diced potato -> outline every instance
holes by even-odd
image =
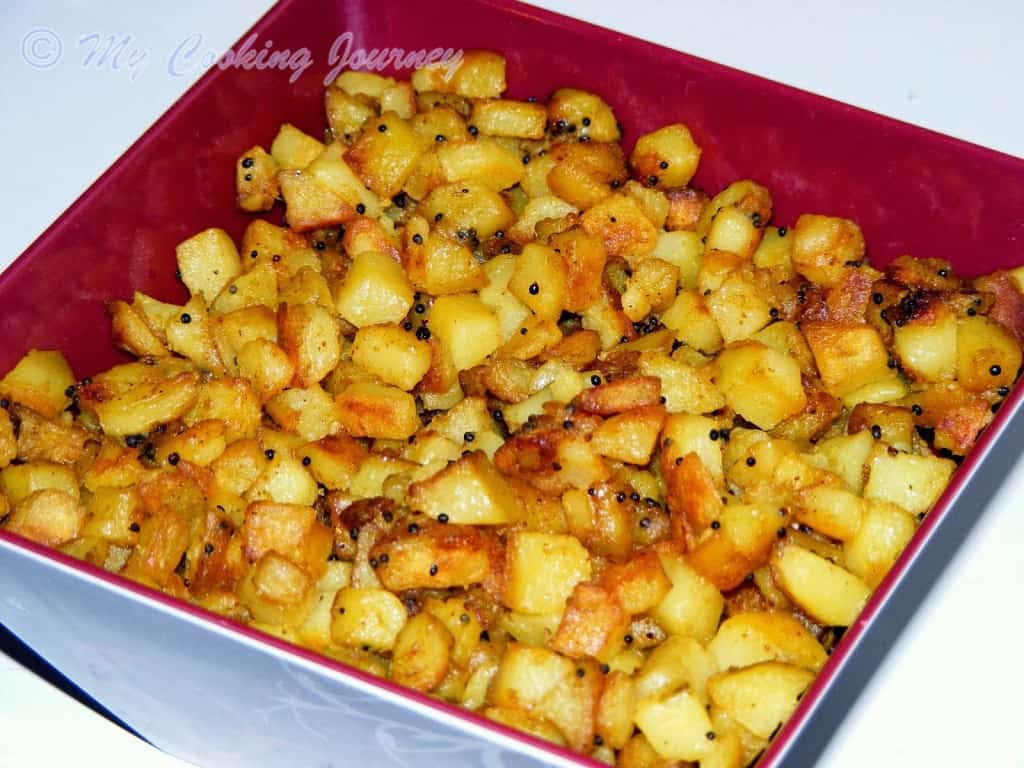
[[[192,295],[201,294],[209,305],[219,295],[224,287],[242,272],[241,261],[235,244],[223,229],[212,228],[203,231],[176,246],[176,258],[181,277]]]
[[[894,328],[893,347],[904,369],[916,378],[934,382],[954,380],[957,373],[957,317],[951,310],[942,304],[936,303],[930,306],[926,317],[914,318],[904,325]]]
[[[871,591],[863,581],[841,567],[802,547],[791,543],[783,543],[773,554],[771,563],[776,582],[797,605],[813,618],[822,623],[834,626],[850,626],[859,614]]]
[[[582,227],[587,234],[601,238],[609,255],[638,261],[652,253],[656,247],[658,236],[656,229],[633,198],[624,194],[613,195],[598,203],[585,212],[582,217]]]
[[[866,475],[867,462],[875,444],[869,431],[863,431],[855,434],[832,437],[818,443],[815,447],[815,453],[824,458],[830,470],[844,479],[848,487],[859,494],[862,489]]]
[[[406,623],[406,610],[399,598],[385,589],[346,587],[338,592],[334,602],[331,635],[334,642],[349,646],[368,646],[371,650],[392,651],[401,632]]]
[[[276,449],[270,449],[275,451],[275,458],[267,459],[262,470],[245,494],[245,498],[250,501],[268,500],[282,504],[290,504],[310,507],[318,498],[316,483],[299,461],[287,455],[276,455]]]
[[[528,201],[513,225],[508,230],[507,234],[513,241],[523,244],[533,241],[536,236],[536,225],[544,220],[559,219],[578,213],[577,207],[571,203],[553,194],[546,194],[534,197]]]
[[[765,661],[778,661],[804,668],[816,672],[824,665],[827,655],[818,640],[798,621],[790,615],[782,612],[744,612],[731,616],[723,622],[707,648],[714,658],[719,669],[723,671],[742,668]]]
[[[339,141],[334,141],[306,168],[306,173],[315,182],[314,189],[328,190],[330,194],[329,198],[335,202],[337,215],[341,223],[345,223],[361,215],[373,218],[380,216],[383,206],[377,194],[366,186],[354,170],[345,160],[346,145]]]
[[[340,139],[346,139],[359,132],[363,124],[375,114],[374,108],[338,87],[331,85],[324,92],[325,110],[328,124],[334,137]]]
[[[396,325],[363,326],[357,333],[351,351],[353,362],[385,382],[407,391],[412,389],[426,373],[430,366],[431,352],[429,344],[416,338],[413,334]]]
[[[801,411],[805,407],[806,397],[801,380],[800,368],[792,358],[756,341],[749,340],[731,345],[722,352],[715,361],[717,370],[715,381],[731,407],[740,415],[763,429],[771,429],[784,419]]]
[[[540,317],[554,320],[558,318],[565,306],[567,294],[567,278],[565,265],[561,257],[550,247],[532,243],[527,245],[516,259],[514,270],[508,284],[508,290],[525,305]]]
[[[960,318],[956,339],[957,377],[961,386],[971,391],[983,391],[1013,385],[1021,365],[1021,350],[1015,338],[1002,325],[982,316]]]
[[[453,636],[439,619],[427,612],[422,612],[407,621],[395,638],[392,656],[392,679],[398,683],[426,693],[440,684],[448,670],[453,643]]]
[[[595,430],[591,437],[591,443],[598,452],[606,457],[632,464],[643,465],[649,462],[665,419],[665,411],[661,406],[651,405],[623,412],[608,419]]]
[[[845,541],[853,538],[861,527],[862,517],[867,507],[863,499],[846,489],[820,485],[800,490],[796,498],[793,512],[796,520],[831,538]]]
[[[106,308],[111,320],[111,336],[115,345],[138,357],[149,356],[163,356],[169,354],[161,340],[149,327],[141,315],[129,304],[123,301],[117,300],[107,302]]]
[[[322,307],[311,304],[284,304],[278,311],[278,334],[281,348],[293,362],[294,368],[293,382],[300,387],[308,387],[322,380],[339,362],[341,351],[339,329],[336,319]]]
[[[76,537],[85,522],[87,514],[85,508],[80,505],[76,495],[51,487],[33,491],[17,502],[6,524],[7,530],[49,547],[55,547],[65,544]]]
[[[260,146],[254,146],[242,154],[236,163],[236,205],[241,209],[248,212],[266,211],[272,208],[279,194],[279,185],[276,177],[280,167],[275,159]]]
[[[488,135],[532,139],[540,139],[544,137],[547,119],[547,110],[543,104],[502,99],[474,101],[470,121],[480,132]]]
[[[425,518],[421,518],[411,529],[407,526],[386,536],[374,545],[369,555],[378,561],[376,573],[383,585],[393,591],[422,588],[439,589],[483,584],[493,586],[501,554],[496,535],[484,529],[461,525],[436,523]]]
[[[865,250],[864,238],[858,226],[850,220],[834,217],[806,214],[799,217],[793,229],[793,241],[791,254],[792,264],[797,272],[813,282],[828,286],[832,286],[840,282],[849,262],[858,262],[863,259]]]
[[[623,638],[629,627],[629,617],[609,590],[599,585],[580,583],[575,586],[555,631],[549,641],[545,638],[543,644],[547,644],[553,649],[571,658],[581,658],[589,656],[599,659],[610,659],[621,647]],[[552,616],[557,620],[560,614],[556,613]]]
[[[877,331],[869,325],[845,325],[828,321],[803,322],[801,329],[811,349],[825,387],[830,394],[842,398],[867,386],[895,378],[894,371],[888,366],[889,356]]]
[[[771,320],[771,308],[764,298],[762,289],[746,279],[739,270],[727,276],[717,290],[705,299],[706,306],[718,325],[722,336],[726,344],[749,338],[767,325]]]
[[[621,749],[633,734],[634,728],[634,710],[636,705],[635,684],[632,677],[619,671],[612,671],[607,677],[599,702],[596,718],[596,730],[606,744],[614,749]]]
[[[719,250],[733,253],[745,259],[752,257],[761,240],[762,232],[759,213],[749,214],[733,204],[722,208],[712,217],[705,241],[707,250]]]
[[[575,537],[567,535],[549,534],[527,531],[517,531],[509,536],[507,551],[508,580],[504,598],[507,606],[513,610],[533,614],[561,613],[574,587],[590,577],[591,570],[589,554]]]
[[[413,305],[413,291],[400,265],[388,256],[373,252],[365,252],[355,256],[336,297],[338,310],[343,318],[360,328],[364,326],[400,322]]]
[[[46,351],[31,349],[0,381],[0,395],[31,408],[46,418],[56,418],[72,401],[65,391],[75,383],[75,378],[63,354],[58,351]]]
[[[472,181],[498,191],[512,187],[521,181],[525,173],[524,166],[519,156],[509,149],[499,143],[485,140],[445,142],[436,149],[436,154],[443,178],[446,183]]]
[[[672,585],[671,589],[653,610],[651,614],[665,630],[673,634],[688,636],[702,643],[710,639],[715,633],[724,605],[721,593],[694,570],[682,555],[668,551],[659,552],[662,566]]]
[[[313,589],[313,581],[304,569],[278,553],[271,551],[262,556],[241,581],[238,590],[241,601],[257,621],[273,625],[300,624],[313,609],[316,593]]]
[[[496,231],[505,229],[513,222],[514,214],[499,192],[480,182],[467,180],[452,184],[444,184],[435,188],[421,205],[423,215],[433,223],[435,230],[448,236],[466,240],[475,237],[481,240],[491,237]]]
[[[169,422],[184,415],[195,403],[199,391],[197,374],[184,371],[166,379],[141,383],[116,397],[96,403],[93,407],[102,427],[107,434],[119,436],[146,434],[159,424]]]
[[[680,636],[670,636],[653,649],[635,679],[635,695],[639,701],[652,698],[657,699],[668,697],[680,690],[686,690],[703,703],[707,703],[706,683],[709,677],[718,671],[716,660],[709,652],[692,638]]]
[[[572,125],[577,126],[577,135],[586,136],[591,140],[597,142],[614,142],[620,140],[621,134],[617,120],[610,106],[600,97],[592,93],[572,88],[560,88],[553,93],[548,103],[548,119],[553,124],[567,126]]]
[[[410,507],[439,520],[443,515],[447,521],[458,524],[491,525],[505,525],[516,521],[519,516],[518,505],[507,483],[482,451],[470,452],[432,476],[408,487],[408,502]]]
[[[400,192],[406,180],[412,172],[419,157],[424,148],[419,137],[406,122],[393,112],[384,112],[380,117],[368,119],[363,125],[360,134],[345,154],[345,160],[371,191],[384,198],[390,198]]]
[[[323,144],[300,130],[290,123],[284,123],[281,127],[271,146],[271,154],[281,169],[302,169],[311,163],[325,148]]]
[[[914,518],[900,507],[890,503],[877,501],[868,503],[858,532],[844,544],[844,562],[846,567],[872,588],[878,585],[892,566],[916,530]]]
[[[505,58],[493,52],[480,50],[460,51],[461,56],[454,56],[415,70],[410,80],[416,92],[433,91],[441,93],[452,93],[471,98],[498,98],[506,89]]]
[[[651,698],[640,701],[636,708],[636,724],[658,755],[667,760],[699,760],[711,750],[711,742],[707,737],[712,727],[705,705],[689,691],[682,690],[664,699]]]
[[[759,663],[736,671],[726,672],[711,678],[707,685],[713,702],[755,735],[764,738],[770,738],[780,723],[784,723],[796,708],[800,698],[815,676],[809,670],[775,661]]]
[[[442,342],[457,370],[465,370],[481,363],[501,345],[501,336],[497,318],[481,300],[472,294],[439,297],[434,303],[429,316],[429,326]]]
[[[679,122],[665,126],[638,138],[630,158],[636,176],[641,179],[656,177],[658,187],[682,187],[688,184],[697,169],[701,153],[700,148],[696,145],[688,128]]]
[[[420,426],[415,400],[410,394],[394,387],[366,382],[349,384],[337,397],[338,417],[344,429],[353,436],[392,439],[405,439],[414,433]]]
[[[885,445],[877,444],[868,460],[869,474],[864,490],[865,498],[895,503],[912,514],[924,513],[928,511],[948,484],[956,465],[952,460],[931,456],[921,456],[905,453],[890,454]]]
[[[280,428],[296,433],[306,441],[316,441],[340,430],[340,423],[336,411],[336,404],[333,398],[315,383],[310,387],[288,389],[278,394],[265,404],[266,412]]]

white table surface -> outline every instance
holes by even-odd
[[[940,0],[776,0],[772,2],[575,2],[546,0],[539,5],[1017,155],[1024,156],[1024,113],[1019,72],[1019,38],[1024,29],[1024,3],[1014,0],[971,2]],[[8,0],[0,13],[0,70],[4,93],[0,135],[7,176],[0,190],[0,267],[6,266],[200,74],[170,74],[167,65],[175,48],[193,33],[201,36],[203,50],[223,51],[270,5],[266,0],[179,0],[172,6],[118,0],[102,3]],[[820,764],[839,767],[931,765],[1024,766],[1019,743],[1016,693],[1024,686],[1024,667],[1016,653],[1024,628],[1024,611],[1015,608],[1013,596],[1021,584],[1024,520],[1018,500],[1024,492],[1024,467],[1018,465],[842,727]],[[185,765],[139,741],[0,655],[0,766],[95,765],[153,768]],[[91,45],[108,35],[129,36],[119,67],[87,58]]]

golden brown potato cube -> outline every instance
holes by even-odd
[[[612,485],[602,484],[591,486],[586,494],[579,488],[571,488],[562,495],[565,526],[593,555],[606,557],[614,561],[626,559],[634,546],[632,532],[636,524],[632,506],[617,501]]]
[[[416,432],[420,425],[414,398],[409,394],[395,387],[366,382],[349,384],[336,398],[339,419],[344,429],[353,436],[403,440]]]
[[[411,485],[408,490],[407,502],[413,510],[420,511],[433,518],[458,524],[487,525],[506,525],[519,519],[518,506],[511,490],[505,480],[482,451],[472,451],[425,480]]]
[[[377,194],[366,185],[356,172],[346,161],[345,153],[347,149],[344,143],[335,140],[304,170],[307,174],[311,175],[321,187],[328,189],[337,198],[345,202],[352,210],[348,218],[352,219],[359,215],[375,218],[380,216],[384,206]]]
[[[767,661],[779,661],[816,672],[823,666],[827,658],[824,648],[802,623],[789,614],[781,612],[743,612],[731,616],[723,622],[715,636],[707,647],[719,669],[724,672]]]
[[[970,391],[980,392],[1013,384],[1021,365],[1021,349],[1013,335],[1000,324],[982,316],[960,318],[957,334],[957,377],[961,386]]]
[[[364,123],[375,115],[374,108],[358,97],[350,94],[333,84],[324,91],[324,104],[328,125],[334,138],[346,140],[360,131]]]
[[[271,266],[276,273],[282,262],[309,249],[306,237],[285,227],[279,227],[261,219],[255,219],[249,223],[243,234],[240,251],[243,258],[243,268],[247,271],[264,264]],[[176,308],[171,305],[163,305],[140,294],[136,294],[136,301],[143,297],[147,300],[143,312],[149,321],[151,314],[156,314],[163,318],[160,324],[165,326],[168,319],[175,314]]]
[[[411,83],[417,92],[434,91],[441,93],[452,93],[468,98],[479,99],[499,97],[506,89],[505,59],[497,53],[481,50],[465,50],[447,59],[443,59],[418,69],[412,74]]]
[[[166,379],[141,383],[116,397],[94,403],[93,409],[104,431],[110,435],[122,437],[128,435],[147,434],[159,424],[169,422],[181,417],[193,406],[198,395],[198,375],[192,372],[182,372]]]
[[[435,230],[448,236],[466,240],[475,237],[481,240],[491,237],[496,231],[506,229],[515,217],[505,200],[499,193],[490,187],[477,181],[465,181],[452,184],[444,184],[434,189],[422,204],[422,214],[433,223]]]
[[[596,204],[582,215],[582,227],[588,234],[601,238],[609,255],[622,257],[631,260],[638,260],[650,254],[655,248],[658,237],[657,230],[634,199],[627,194],[615,194]]]
[[[573,229],[553,236],[549,240],[549,246],[561,257],[565,270],[566,295],[564,302],[565,309],[571,312],[580,312],[601,298],[601,278],[603,274],[607,256],[603,241],[578,229]]]
[[[762,236],[760,220],[757,214],[749,214],[732,205],[720,209],[713,217],[705,239],[707,250],[720,250],[734,253],[744,258],[750,258],[757,248]]]
[[[406,225],[406,247],[402,254],[402,262],[408,277],[414,288],[434,296],[467,292],[483,289],[488,285],[485,272],[468,247],[458,240],[439,234],[430,234],[426,222],[420,219],[414,224]]]
[[[124,575],[134,579],[152,583],[158,586],[166,586],[173,574],[189,544],[191,522],[182,514],[172,509],[162,509],[145,519],[135,547],[124,570]]]
[[[452,635],[442,621],[429,613],[422,612],[410,619],[402,628],[396,637],[392,654],[391,677],[395,682],[423,692],[431,691],[441,683],[448,671],[453,643]]]
[[[165,329],[169,349],[191,360],[199,368],[217,375],[223,375],[226,371],[212,333],[210,318],[201,294],[192,297],[181,309],[180,315],[172,318]]]
[[[437,523],[423,517],[412,517],[411,521],[397,527],[373,546],[369,555],[378,563],[376,574],[384,586],[393,591],[422,588],[441,589],[452,587],[467,587],[476,583],[491,587],[497,583],[503,554],[496,534],[478,527]]]
[[[318,306],[326,310],[333,315],[337,312],[327,278],[320,272],[309,266],[303,266],[286,278],[280,288],[279,301],[284,304],[310,304]]]
[[[653,177],[657,179],[654,185],[662,187],[683,187],[688,184],[698,167],[701,151],[694,141],[688,128],[680,123],[674,123],[639,137],[630,156],[630,161],[636,177],[642,181],[648,181]]]
[[[777,546],[771,560],[772,573],[778,586],[807,614],[816,620],[827,625],[847,627],[855,621],[872,590],[862,580],[843,568],[801,546],[786,540]]]
[[[797,272],[812,282],[831,287],[840,282],[850,262],[859,262],[864,258],[865,248],[864,238],[857,224],[847,219],[818,215],[804,214],[799,217],[793,229],[793,239],[791,257],[793,266]]]
[[[657,754],[665,760],[700,760],[712,750],[712,743],[707,737],[712,728],[705,704],[686,689],[662,699],[648,698],[637,703],[635,719],[637,726]]]
[[[309,387],[287,389],[275,396],[265,404],[266,413],[284,430],[297,434],[305,440],[314,441],[340,430],[340,423],[336,414],[336,404],[333,398],[316,383]]]
[[[246,344],[238,351],[236,357],[239,374],[251,383],[257,395],[262,402],[266,402],[283,390],[291,383],[295,372],[295,366],[288,354],[276,344],[265,339],[257,339]]]
[[[793,358],[799,365],[802,373],[808,376],[817,376],[817,370],[812,352],[800,330],[795,323],[784,321],[772,323],[753,335],[753,339]]]
[[[855,535],[845,542],[843,549],[845,566],[873,589],[879,584],[900,555],[917,528],[914,518],[903,509],[895,504],[872,500],[866,506],[861,525]]]
[[[675,298],[671,306],[661,314],[660,319],[665,326],[674,331],[675,338],[696,350],[711,354],[718,350],[723,342],[721,331],[704,298],[696,290],[683,290]]]
[[[353,362],[385,382],[407,391],[412,389],[427,372],[431,359],[431,349],[428,343],[417,339],[415,335],[404,330],[398,325],[365,326],[356,333],[351,352]]]
[[[244,494],[260,474],[265,464],[265,458],[263,450],[254,438],[241,438],[230,444],[211,466],[215,481],[220,488],[237,495]]]
[[[592,433],[591,442],[597,452],[608,458],[636,465],[644,465],[649,462],[665,419],[665,409],[659,405],[650,405],[623,412],[607,419]]]
[[[647,612],[658,604],[671,589],[672,584],[667,577],[656,552],[648,549],[626,562],[609,566],[600,574],[599,583],[608,589],[616,600],[628,614],[634,615]]]
[[[576,132],[572,135],[585,136],[596,142],[616,142],[620,140],[621,134],[617,120],[610,106],[599,96],[582,90],[570,88],[560,88],[553,93],[548,103],[548,123],[558,129],[564,130],[569,126],[576,126]]]
[[[894,503],[913,514],[926,513],[945,489],[957,465],[951,460],[934,456],[922,456],[906,453],[891,454],[885,444],[876,443],[868,460],[868,478],[864,488],[864,498]]]
[[[342,645],[355,646],[369,646],[370,650],[389,651],[393,649],[400,632],[406,623],[406,610],[399,598],[384,589],[345,587],[338,592],[334,600],[331,630],[332,640]]]
[[[465,141],[469,139],[470,135],[463,117],[451,106],[433,106],[418,113],[410,121],[413,130],[418,134],[425,144],[437,143],[437,136],[443,136],[442,141]]]
[[[595,728],[605,744],[614,749],[621,749],[633,734],[634,728],[634,711],[636,703],[635,684],[632,677],[618,670],[614,670],[607,675],[598,705],[596,716]]]
[[[943,304],[936,302],[931,304],[923,315],[914,317],[904,324],[893,328],[893,348],[902,366],[914,379],[934,382],[951,381],[957,377],[957,348],[958,324],[956,314]]]
[[[513,333],[509,339],[497,352],[497,356],[522,360],[529,360],[539,355],[548,349],[555,346],[563,339],[562,332],[555,319],[540,317],[536,315],[530,315],[521,323],[517,333]]]
[[[721,210],[729,206],[735,206],[752,217],[755,213],[762,225],[770,220],[772,213],[772,197],[768,189],[752,180],[746,179],[734,182],[714,196],[702,210],[697,224],[696,231],[700,238],[706,237],[716,214]]]
[[[359,441],[344,435],[326,436],[301,448],[302,464],[307,465],[315,480],[331,489],[346,489],[350,480],[367,456],[367,450]]]
[[[716,369],[715,382],[732,408],[744,418],[763,429],[771,429],[784,419],[802,411],[806,403],[799,366],[792,358],[756,341],[748,340],[731,345],[722,352],[715,361]]]
[[[535,139],[543,139],[546,128],[547,112],[545,105],[534,102],[526,102],[503,99],[490,99],[474,101],[469,121],[483,134],[496,136]]]
[[[306,134],[290,123],[283,123],[271,146],[271,154],[280,168],[285,170],[302,169],[311,163],[324,149],[323,143]]]
[[[771,307],[763,295],[763,290],[745,277],[741,271],[735,271],[726,277],[719,288],[705,299],[707,307],[717,323],[726,344],[749,338],[771,322]]]
[[[81,532],[82,537],[94,536],[120,546],[133,546],[137,540],[137,533],[145,516],[140,495],[134,488],[100,488],[88,499],[87,508],[90,517]]]
[[[280,193],[277,175],[280,168],[276,160],[261,147],[257,145],[244,152],[236,162],[236,205],[241,209],[248,212],[270,211]]]
[[[27,406],[46,418],[56,418],[72,401],[65,391],[75,383],[75,378],[62,352],[31,349],[0,381],[0,395],[10,400]]]
[[[576,407],[588,413],[610,415],[646,406],[659,405],[662,384],[658,378],[651,376],[634,376],[600,384],[601,377],[595,374],[598,383],[580,393],[573,402]]]
[[[481,363],[502,343],[497,319],[488,307],[473,293],[439,297],[434,303],[429,314],[429,327],[438,338],[457,370],[465,370]]]
[[[417,101],[415,92],[410,83],[406,82],[398,82],[385,88],[380,94],[380,109],[381,113],[393,112],[403,119],[408,120],[416,114],[417,108]]]
[[[170,455],[176,454],[179,459],[203,467],[208,466],[222,454],[226,447],[226,428],[224,422],[216,419],[200,421],[184,431],[161,440],[156,452],[157,462],[165,462]]]
[[[384,198],[390,198],[398,193],[413,170],[424,148],[420,138],[405,121],[393,112],[385,112],[380,117],[367,120],[359,136],[345,154],[345,160],[370,190]]]
[[[379,100],[385,91],[396,83],[393,78],[369,72],[345,70],[334,80],[333,85],[349,95],[363,97],[371,102]]]
[[[293,383],[299,387],[308,387],[320,381],[339,363],[341,353],[339,328],[336,320],[322,307],[310,304],[293,305],[283,304],[278,309],[278,335],[281,347],[292,361],[295,369]]]
[[[898,449],[907,452],[912,451],[916,435],[913,414],[908,408],[881,404],[860,403],[851,410],[847,424],[847,434],[853,434],[862,430],[868,430],[874,439],[881,439]]]
[[[574,205],[559,197],[552,195],[544,195],[528,201],[513,225],[507,229],[507,236],[515,242],[524,245],[538,238],[537,228],[540,223],[553,220],[563,220],[568,217],[574,216],[578,211]]]
[[[246,574],[239,585],[237,591],[240,599],[256,621],[272,625],[300,625],[312,610],[316,597],[316,592],[313,588],[313,581],[305,570],[279,553],[271,551],[262,556],[259,560]]]
[[[663,229],[670,209],[670,204],[666,195],[661,190],[646,186],[634,180],[628,180],[623,187],[624,192],[635,200],[648,219],[659,232]]]
[[[804,321],[801,329],[812,351],[824,385],[830,394],[841,398],[871,384],[891,378],[895,375],[888,365],[889,356],[882,339],[874,328],[868,325],[846,325],[825,321]]]
[[[7,530],[49,547],[58,547],[77,537],[85,521],[87,512],[79,503],[76,497],[65,491],[54,488],[44,488],[32,492],[16,504],[6,523]]]
[[[652,617],[669,633],[691,637],[700,642],[705,643],[715,634],[724,606],[724,600],[719,590],[696,571],[682,554],[668,549],[658,551],[662,567],[672,586],[670,590],[651,612]]]
[[[309,506],[261,501],[255,501],[248,506],[245,513],[245,521],[239,532],[242,540],[244,556],[251,562],[255,562],[268,552],[274,551],[300,565],[315,579],[322,575],[326,567],[327,557],[332,548],[332,532],[319,521],[315,510]]]
[[[543,318],[556,319],[560,316],[566,301],[566,269],[562,258],[552,248],[530,242],[516,258],[515,267],[507,289],[535,313]]]
[[[489,699],[500,706],[518,706],[533,714],[541,716],[556,726],[572,749],[583,750],[593,745],[594,719],[602,683],[602,676],[593,662],[583,662],[570,660],[548,649],[512,644],[507,649],[489,693]]]
[[[286,206],[286,220],[289,227],[297,232],[303,232],[337,226],[351,220],[356,214],[356,208],[311,173],[303,170],[280,171],[278,178],[282,196]]]
[[[800,697],[814,679],[814,674],[806,669],[774,661],[768,661],[712,677],[708,684],[710,696],[714,704],[721,708],[738,722],[757,736],[770,739],[781,723],[785,722],[796,708]]]
[[[855,494],[842,488],[819,485],[801,490],[796,496],[793,511],[796,520],[831,538],[845,541],[854,537],[861,526],[862,517],[867,507],[866,502]]]
[[[779,275],[779,279],[788,279],[794,275],[791,256],[792,244],[794,239],[785,227],[769,227],[764,230],[762,238],[753,255],[753,263],[755,267],[762,269],[768,269]]]
[[[670,232],[683,231],[694,232],[703,210],[708,201],[707,195],[697,189],[687,188],[666,190],[666,195],[669,202],[669,211],[666,218],[665,226]],[[697,240],[699,244],[699,236]]]
[[[551,193],[582,209],[587,209],[612,194],[611,183],[621,184],[627,177],[624,158],[621,148],[616,144],[565,142],[547,150],[554,161],[544,181]]]
[[[500,143],[485,139],[479,139],[468,141],[445,141],[437,147],[436,152],[444,181],[450,183],[465,181],[472,181],[498,191],[512,187],[521,181],[525,173],[524,166],[519,155]]]
[[[275,312],[278,305],[278,284],[276,272],[271,262],[262,262],[230,282],[211,305],[211,311],[217,314],[227,314],[245,308],[257,306],[264,306]]]
[[[542,362],[557,361],[565,364],[574,370],[579,370],[586,367],[594,361],[601,348],[600,336],[596,332],[588,330],[581,330],[563,337],[559,342],[542,353],[539,358]]]
[[[629,627],[629,617],[608,590],[599,585],[582,583],[575,586],[558,627],[549,644],[552,649],[571,658],[583,658],[588,656],[600,659],[610,658],[621,646],[622,638]]]
[[[413,291],[399,263],[384,254],[373,252],[365,252],[355,256],[336,297],[338,310],[344,319],[358,327],[380,324],[401,322],[413,304]]]
[[[692,638],[680,636],[669,636],[652,650],[635,678],[635,692],[638,701],[669,696],[680,689],[686,689],[703,703],[707,704],[706,684],[709,677],[718,670],[714,657]]]
[[[589,579],[591,571],[589,554],[574,536],[523,531],[516,531],[509,536],[507,547],[507,583],[504,598],[505,604],[512,610],[532,614],[558,613],[564,610],[565,604],[576,584]]]
[[[111,320],[111,335],[113,343],[136,357],[155,356],[153,357],[166,356],[168,352],[160,339],[149,327],[142,316],[128,303],[118,300],[106,302],[106,308]]]

